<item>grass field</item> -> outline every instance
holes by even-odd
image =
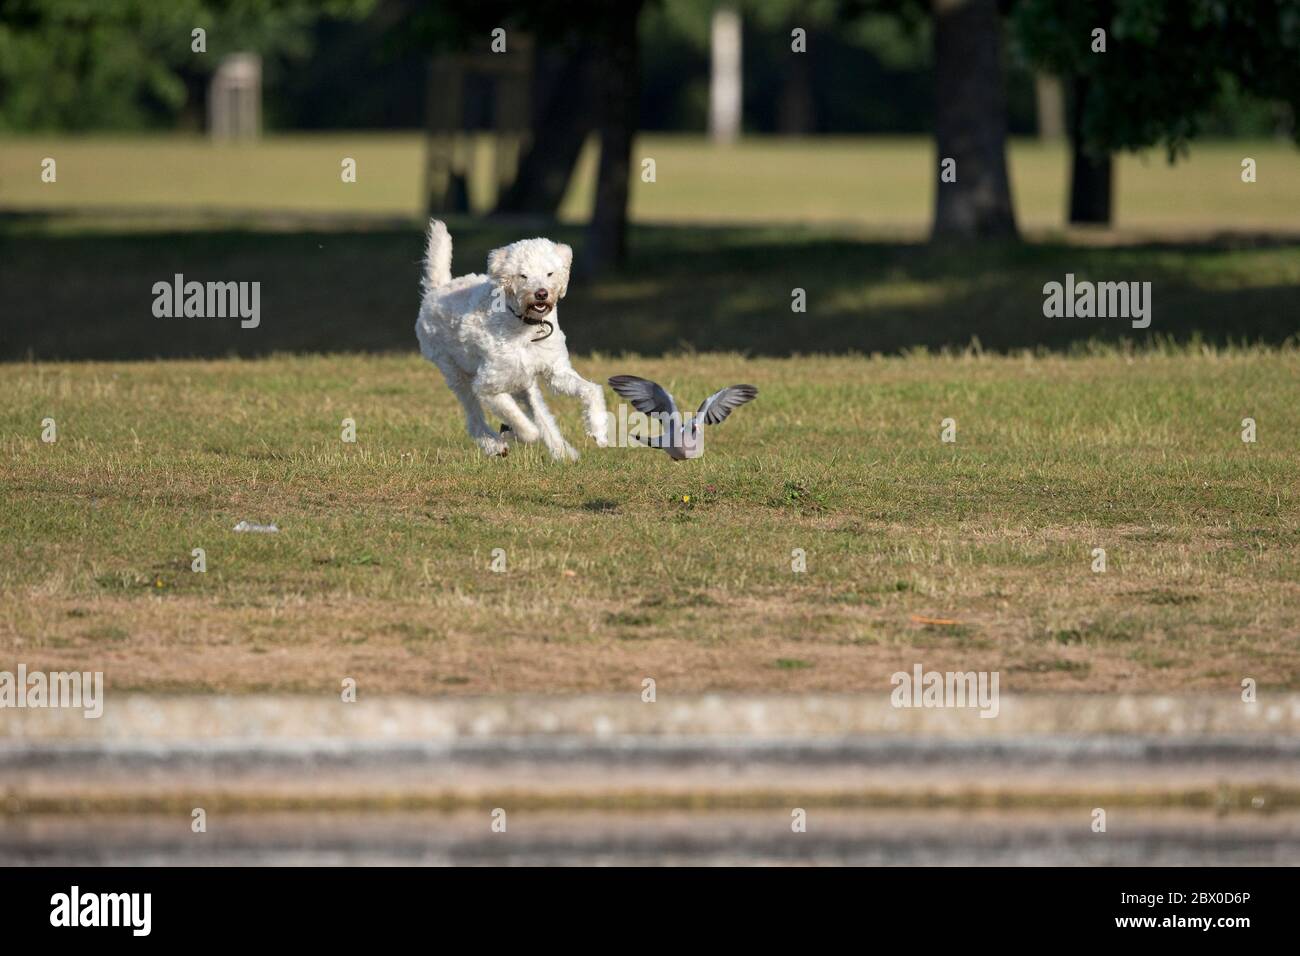
[[[757,359],[723,355],[577,357],[577,367],[594,380],[625,371],[657,377],[688,402],[731,380],[756,383],[763,394],[712,433],[705,459],[680,465],[651,450],[584,447],[581,462],[561,466],[526,448],[502,460],[481,459],[465,437],[450,393],[416,356],[285,356],[255,361],[0,364],[0,657],[39,669],[103,669],[113,689],[337,692],[343,677],[355,677],[361,692],[635,691],[652,676],[661,694],[699,689],[882,690],[897,669],[999,669],[1005,690],[1236,690],[1245,676],[1265,687],[1300,687],[1300,507],[1295,414],[1300,355],[1295,349],[1191,349],[1140,352],[1100,349],[1089,355]],[[239,520],[278,524],[279,534],[234,534]],[[939,442],[940,419],[956,419],[957,443]],[[1240,420],[1258,420],[1258,443],[1240,441]],[[576,408],[559,399],[569,434],[579,437]],[[339,440],[343,417],[357,421],[357,444]],[[57,420],[57,443],[40,442],[43,418]],[[206,549],[207,573],[191,572],[191,549]],[[1091,551],[1106,548],[1108,571],[1093,574]],[[489,571],[493,548],[506,550],[507,572]],[[794,548],[807,551],[807,572],[791,571]]]
[[[917,243],[930,215],[932,158],[927,140],[752,140],[722,151],[691,138],[643,137],[636,151],[657,161],[657,182],[634,184],[630,263],[613,275],[576,279],[561,311],[579,370],[596,381],[624,371],[661,379],[688,402],[729,381],[754,382],[762,395],[711,435],[706,459],[679,465],[644,449],[585,449],[580,463],[557,466],[532,448],[495,462],[480,459],[439,376],[413,353],[421,227],[417,136],[275,137],[255,147],[214,147],[194,139],[0,141],[0,658],[39,668],[103,669],[114,689],[335,692],[348,676],[365,692],[637,691],[652,676],[663,693],[712,689],[882,691],[896,669],[1001,670],[1004,690],[1236,691],[1247,675],[1266,687],[1300,687],[1299,315],[1300,185],[1294,148],[1273,143],[1200,144],[1172,171],[1159,156],[1120,159],[1116,230],[1062,232],[1066,161],[1060,146],[1015,142],[1011,151],[1018,215],[1035,242],[947,247]],[[1152,282],[1153,324],[1042,318],[1042,285],[1065,277]],[[262,282],[262,324],[153,317],[153,285],[173,277]],[[480,268],[488,248],[540,231],[581,248],[592,162],[587,154],[558,225],[452,219],[458,271]],[[276,535],[233,533],[239,520],[278,525]],[[339,182],[340,157],[358,158],[360,182]],[[1258,159],[1259,183],[1239,182],[1241,156]],[[38,181],[43,156],[59,159],[57,184]],[[957,420],[957,443],[939,442],[941,419]],[[1257,444],[1239,440],[1246,416],[1260,423]],[[339,440],[343,417],[357,421],[357,444]],[[580,436],[575,409],[559,399],[570,435]],[[507,572],[489,571],[493,548],[506,550]],[[209,570],[191,572],[191,549],[202,547]],[[57,422],[58,442],[40,441],[44,418]],[[1108,571],[1091,571],[1096,547],[1107,550]],[[807,312],[791,311],[792,290],[806,291]],[[791,571],[793,550],[807,552],[807,572]]]
[[[1032,243],[943,248],[917,242],[931,215],[930,144],[924,139],[747,140],[733,149],[715,149],[696,137],[644,136],[636,149],[657,159],[657,182],[634,181],[630,263],[619,273],[573,283],[563,318],[578,351],[664,353],[684,348],[778,356],[801,352],[900,352],[912,347],[1065,348],[1095,340],[1154,339],[1279,343],[1296,334],[1300,275],[1300,184],[1294,147],[1277,143],[1200,143],[1174,168],[1155,155],[1120,159],[1115,230],[1062,232],[1067,158],[1060,146],[1018,141],[1011,150],[1018,214],[1037,237]],[[273,137],[256,146],[214,146],[198,138],[0,140],[0,359],[103,359],[256,355],[290,352],[409,350],[419,271],[421,144],[417,135]],[[160,322],[151,315],[152,285],[177,273],[193,278],[261,281],[264,320],[257,330],[235,331],[220,323]],[[1155,306],[1151,328],[1137,335],[1121,321],[1043,319],[1042,286],[1071,272],[1080,279],[1151,281]],[[590,154],[581,164],[561,224],[452,218],[457,270],[481,269],[488,248],[540,231],[581,248],[592,166]],[[1249,152],[1261,165],[1257,184],[1239,182],[1240,154]],[[359,182],[340,183],[337,164],[343,154],[359,158]],[[38,165],[45,154],[58,157],[58,183],[41,184]],[[790,311],[794,289],[805,290],[807,312]]]
[[[276,135],[255,146],[213,146],[202,138],[16,138],[0,141],[0,208],[19,210],[205,210],[226,216],[239,211],[374,214],[414,218],[422,214],[423,140],[418,134]],[[722,150],[695,136],[642,135],[634,146],[634,159],[655,159],[655,182],[632,181],[632,215],[642,223],[754,223],[845,224],[880,234],[914,237],[925,232],[932,212],[935,159],[929,138],[752,138]],[[1286,141],[1216,142],[1194,143],[1189,156],[1170,167],[1160,149],[1117,158],[1116,226],[1138,233],[1300,232],[1300,154]],[[1062,229],[1066,210],[1068,158],[1064,145],[1017,139],[1010,146],[1011,179],[1019,222],[1031,232]],[[596,153],[588,146],[560,213],[565,222],[584,222],[590,209]],[[479,140],[469,146],[479,168],[491,168],[491,144]],[[357,160],[358,182],[342,184],[339,165],[345,156]],[[1258,162],[1258,182],[1241,183],[1241,160],[1248,155]],[[58,182],[40,182],[41,161],[49,156],[58,162]],[[473,198],[481,210],[490,206],[493,190],[486,184]]]

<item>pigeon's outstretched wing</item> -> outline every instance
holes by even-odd
[[[636,376],[621,375],[612,377],[607,381],[616,393],[629,400],[637,410],[648,415],[659,413],[671,414],[677,410],[672,396],[656,383]]]
[[[732,410],[757,397],[758,391],[755,386],[744,384],[739,384],[726,387],[711,395],[702,403],[697,412],[697,419],[707,424],[717,424],[726,419]]]

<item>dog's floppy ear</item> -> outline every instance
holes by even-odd
[[[568,244],[558,243],[555,248],[563,263],[563,277],[556,295],[561,299],[567,294],[567,286],[572,264],[573,256],[573,250]]]
[[[501,279],[506,265],[507,251],[506,247],[502,247],[491,250],[488,254],[486,263],[489,275],[494,278]]]

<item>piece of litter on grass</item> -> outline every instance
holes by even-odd
[[[563,575],[567,577],[577,577],[576,572],[570,569],[564,569],[562,572]]]
[[[934,618],[918,615],[911,615],[910,619],[916,623],[931,625],[945,625],[949,626],[958,625],[962,622],[954,619],[940,618]]]
[[[265,525],[253,523],[242,520],[232,529],[237,532],[278,533],[279,530],[277,526],[273,524]]]

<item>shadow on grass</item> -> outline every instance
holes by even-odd
[[[1300,240],[1231,238],[1182,245],[1156,244],[1104,248],[1056,243],[982,243],[958,247],[850,239],[788,227],[679,227],[637,227],[632,234],[632,261],[621,273],[596,281],[575,277],[561,312],[571,350],[656,354],[679,349],[734,350],[767,355],[819,352],[895,352],[914,347],[965,347],[974,337],[989,351],[1038,346],[1061,350],[1086,341],[1147,340],[1157,335],[1179,341],[1279,343],[1300,330]],[[250,356],[275,352],[414,351],[422,239],[418,225],[399,229],[390,222],[364,231],[300,225],[278,231],[220,228],[188,232],[71,232],[47,227],[38,217],[6,216],[0,226],[0,357],[6,360]],[[1126,319],[1049,319],[1042,317],[1043,283],[1062,280],[1067,272],[1096,281],[1151,281],[1154,319],[1148,330],[1133,330]],[[155,318],[152,286],[179,273],[188,280],[261,282],[261,323],[256,329],[241,329],[237,319]],[[580,246],[581,229],[463,221],[452,225],[456,243],[455,272],[481,268],[488,248],[540,231]],[[806,294],[807,312],[791,311],[796,288]]]

